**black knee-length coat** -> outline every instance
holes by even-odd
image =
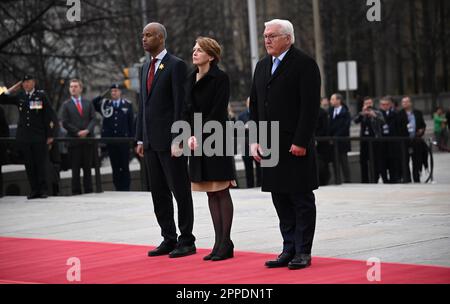
[[[280,130],[279,135],[279,163],[273,167],[262,167],[262,191],[281,193],[307,192],[318,188],[318,179],[314,133],[317,123],[320,104],[320,93],[321,81],[319,69],[315,61],[304,53],[292,46],[286,54],[284,58],[273,74],[271,76],[272,56],[267,56],[258,62],[255,71],[250,100],[250,109],[251,119],[256,122],[265,121],[279,121]],[[293,156],[289,151],[292,144],[306,148],[307,152],[306,156],[301,157]]]
[[[233,156],[225,156],[226,138],[225,125],[228,120],[228,105],[230,93],[230,89],[229,78],[227,74],[218,68],[217,64],[212,64],[208,72],[197,82],[196,79],[197,69],[191,73],[188,77],[186,85],[186,102],[185,106],[184,117],[190,124],[193,133],[194,131],[194,124],[193,119],[195,113],[202,113],[203,126],[207,122],[213,120],[220,122],[223,128],[223,156],[206,156],[203,152],[201,156],[189,156],[189,171],[191,182],[212,181],[223,181],[235,179],[233,160]],[[202,133],[203,141],[211,135],[210,133]]]

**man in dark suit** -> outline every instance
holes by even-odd
[[[331,147],[328,141],[317,141],[316,145],[318,165],[319,183],[320,186],[328,185],[330,177],[329,164],[331,162],[332,152]],[[329,122],[329,116],[328,112],[329,108],[329,103],[328,98],[324,97],[321,100],[318,118],[318,122],[316,127],[315,134],[316,137],[323,137],[328,136]]]
[[[17,106],[19,110],[19,119],[16,137],[18,148],[24,159],[27,177],[30,184],[31,192],[27,199],[48,198],[47,174],[48,154],[48,145],[52,143],[55,135],[54,125],[52,122],[53,109],[44,92],[40,90],[35,90],[35,81],[34,77],[30,75],[26,75],[21,82],[17,83],[5,93],[0,96],[0,104],[12,104]],[[15,90],[22,84],[23,91],[14,96],[9,94]]]
[[[172,145],[172,140],[176,135],[171,133],[171,127],[174,122],[181,119],[185,95],[184,86],[187,74],[186,64],[180,59],[168,53],[165,48],[166,30],[164,26],[158,23],[151,23],[143,28],[142,40],[143,48],[152,56],[151,61],[144,64],[141,71],[141,90],[138,116],[137,116],[136,139],[138,143],[136,150],[137,154],[144,158],[147,165],[154,210],[161,229],[161,234],[164,240],[156,249],[148,252],[149,256],[168,255],[173,258],[196,254],[195,238],[192,233],[194,216],[191,189],[187,168],[187,160],[186,156],[174,157],[177,149],[176,144]],[[175,198],[178,206],[178,222],[180,233],[178,239],[174,218],[174,212],[172,194]]]
[[[349,137],[350,135],[351,116],[347,107],[343,102],[343,98],[341,94],[336,93],[332,95],[330,100],[331,106],[329,110],[329,136],[338,137]],[[351,150],[351,145],[350,141],[340,141],[337,143],[339,160],[334,159],[334,162],[340,164],[337,167],[337,172],[334,174],[340,174],[341,168],[343,174],[344,182],[349,183],[351,179],[347,153]]]
[[[315,61],[304,53],[293,46],[295,38],[292,24],[286,20],[276,19],[265,23],[264,39],[268,56],[259,61],[255,70],[250,99],[250,108],[251,118],[257,123],[262,121],[279,122],[279,143],[279,163],[272,167],[265,166],[262,162],[262,191],[271,192],[273,202],[280,221],[280,229],[283,239],[283,250],[276,260],[266,262],[266,267],[288,267],[293,270],[307,267],[311,265],[311,251],[315,229],[316,216],[315,197],[312,191],[318,188],[318,180],[314,134],[317,122],[320,104],[320,91],[321,81],[319,69]],[[251,153],[257,161],[261,161],[264,153],[260,137],[257,143],[251,143]]]
[[[132,105],[130,101],[122,97],[120,88],[118,84],[112,84],[110,89],[111,99],[104,99],[104,96],[99,96],[93,99],[94,108],[103,116],[102,129],[102,137],[134,137],[134,128],[133,121],[134,117]],[[116,191],[130,191],[130,173],[129,169],[130,149],[130,144],[126,142],[122,143],[107,143],[107,149],[112,169],[113,177],[113,181]]]
[[[244,164],[245,168],[246,182],[246,187],[251,188],[255,187],[255,183],[254,164],[256,168],[256,187],[260,187],[261,175],[261,170],[260,163],[255,160],[248,151],[249,143],[249,130],[246,123],[250,120],[250,113],[249,108],[250,100],[251,99],[247,98],[246,103],[246,109],[241,113],[239,115],[237,120],[242,121],[245,125],[245,144],[243,153],[242,157]]]
[[[400,180],[401,148],[399,143],[390,141],[386,142],[381,142],[380,161],[380,165],[381,175],[384,183],[398,183]],[[395,109],[394,102],[390,96],[381,97],[379,106],[385,122],[382,127],[382,137],[393,137],[398,136],[398,129],[397,125],[398,117],[398,113]]]
[[[64,127],[67,131],[67,137],[82,138],[94,137],[95,117],[95,110],[93,104],[88,100],[81,97],[82,89],[82,84],[80,80],[76,79],[72,79],[69,87],[71,98],[63,103],[61,110],[61,119]],[[80,169],[83,168],[83,179],[84,193],[90,193],[93,191],[91,171],[93,156],[93,144],[82,142],[73,142],[69,144],[69,153],[71,162],[72,176],[72,194],[77,195],[82,193],[80,178]]]
[[[412,159],[413,177],[413,181],[420,184],[420,177],[423,161],[423,154],[426,148],[423,139],[426,127],[422,112],[413,108],[413,105],[409,96],[405,96],[401,101],[402,109],[399,113],[398,118],[398,128],[399,136],[404,137],[409,137],[411,141],[407,144],[406,153],[406,162],[405,166],[406,172],[404,172],[405,179],[402,181],[407,183],[411,182],[411,172],[409,166],[410,159]]]

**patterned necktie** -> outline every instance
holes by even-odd
[[[273,63],[271,73],[273,75],[277,68],[280,62],[281,61],[277,58],[276,57],[273,61]]]
[[[81,103],[79,99],[75,99],[76,103],[76,106],[79,113],[81,115],[79,116],[83,116],[82,108]]]
[[[153,58],[151,62],[151,66],[149,72],[149,73],[147,76],[147,95],[149,95],[151,90],[152,83],[154,78],[155,70],[155,65],[158,59],[157,58]]]

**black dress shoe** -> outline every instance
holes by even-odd
[[[280,254],[276,260],[274,260],[266,261],[265,264],[268,268],[273,268],[284,267],[288,266],[289,262],[293,259],[294,255],[289,253],[284,252]]]
[[[39,196],[39,198],[44,199],[48,198],[48,194],[46,193],[41,193]]]
[[[151,257],[157,256],[168,255],[176,246],[175,244],[171,244],[163,242],[156,248],[148,252],[148,256]]]
[[[169,257],[171,258],[175,258],[182,257],[194,254],[196,253],[196,249],[195,245],[190,245],[192,246],[179,246],[169,253]]]
[[[211,261],[219,261],[234,257],[234,245],[232,241],[231,240],[227,242],[226,242],[221,245],[217,251],[217,253],[211,257]]]
[[[31,194],[27,196],[27,199],[32,200],[30,199],[35,199],[40,198],[40,194],[38,193],[31,193]]]
[[[311,255],[309,254],[296,254],[294,258],[289,262],[288,267],[289,269],[293,270],[298,269],[302,269],[310,266],[311,264]]]

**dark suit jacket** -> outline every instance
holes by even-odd
[[[384,117],[385,125],[383,125],[382,134],[383,137],[394,137],[399,136],[398,127],[398,119],[399,115],[397,111],[391,108],[388,115],[386,111],[381,110],[381,112]],[[382,151],[383,157],[391,158],[396,159],[400,159],[401,155],[399,152],[401,149],[399,142],[384,142],[380,145],[382,145]]]
[[[398,114],[398,135],[404,137],[409,137],[408,127],[407,126],[409,122],[408,119],[406,112],[403,108]],[[416,123],[416,131],[420,129],[424,129],[426,128],[426,124],[423,118],[423,115],[421,111],[417,110],[413,110],[413,113],[415,117]]]
[[[196,83],[197,68],[188,78],[186,88],[186,110],[184,115],[185,119],[189,121],[192,131],[194,127],[193,117],[195,113],[202,113],[203,124],[212,120],[220,122],[223,127],[223,134],[224,136],[222,156],[191,156],[189,159],[189,170],[191,181],[195,182],[206,181],[218,181],[231,180],[235,179],[233,161],[233,156],[225,156],[226,152],[226,140],[225,125],[228,120],[228,105],[230,93],[230,89],[229,78],[227,74],[219,69],[214,63],[208,72]],[[204,143],[209,134],[202,133],[202,139]]]
[[[316,138],[317,137],[324,137],[328,136],[329,122],[329,117],[328,112],[324,109],[320,108],[319,111],[318,121],[315,133]],[[322,159],[327,162],[332,160],[331,159],[332,154],[331,147],[328,141],[318,141],[316,147],[317,152]]]
[[[329,122],[329,135],[337,137],[349,137],[350,133],[351,117],[347,107],[343,106],[340,112],[337,116],[333,118],[334,111],[334,107],[330,107],[329,112],[330,121]],[[341,141],[338,145],[338,149],[340,153],[345,153],[351,150],[351,145],[350,141]]]
[[[40,90],[35,90],[29,99],[24,92],[14,95],[0,94],[0,104],[11,104],[17,106],[19,111],[19,118],[16,137],[17,141],[32,143],[46,142],[47,138],[56,136],[54,125],[50,123],[52,116],[54,113],[52,108],[44,92]]]
[[[185,92],[184,84],[185,85],[187,70],[186,64],[179,58],[167,53],[162,60],[153,80],[150,95],[147,95],[146,85],[147,77],[150,67],[150,62],[146,62],[141,69],[141,89],[139,107],[136,130],[136,140],[144,142],[144,148],[159,151],[170,151],[171,141],[177,135],[171,133],[171,127],[174,122],[181,119],[184,104]]]
[[[308,192],[318,187],[315,144],[313,138],[316,127],[320,105],[320,89],[321,81],[319,69],[315,61],[304,53],[292,46],[287,53],[275,72],[271,76],[272,56],[267,56],[257,63],[250,98],[250,109],[251,117],[255,122],[264,121],[279,121],[280,126],[279,143],[280,156],[278,164],[274,167],[262,167],[262,191],[291,193],[300,192]],[[295,157],[289,151],[292,144],[307,148],[307,154],[303,157]]]
[[[85,129],[89,130],[88,137],[94,137],[94,128],[96,123],[95,118],[95,109],[92,103],[88,100],[81,98],[82,109],[83,115],[81,116],[75,104],[72,99],[66,100],[63,104],[61,108],[61,119],[64,127],[67,131],[67,137],[78,137],[78,132]]]

